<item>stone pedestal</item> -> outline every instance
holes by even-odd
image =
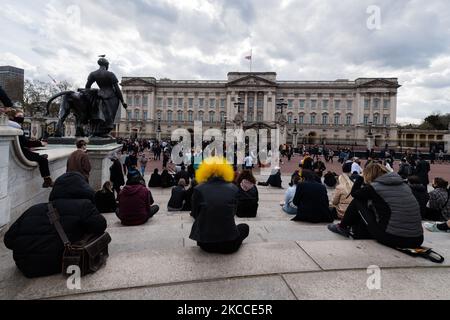
[[[88,153],[92,169],[90,175],[89,181],[91,186],[94,190],[98,190],[102,188],[103,183],[110,180],[110,173],[109,169],[113,163],[109,158],[121,150],[123,146],[118,144],[114,143],[113,144],[103,145],[88,145]]]

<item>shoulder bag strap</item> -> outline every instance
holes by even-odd
[[[49,218],[51,224],[54,225],[57,232],[59,236],[64,244],[64,246],[69,246],[70,242],[60,222],[59,215],[51,202],[49,202],[48,205],[48,210],[47,214]]]

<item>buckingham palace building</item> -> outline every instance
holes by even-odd
[[[152,77],[123,77],[121,83],[128,110],[122,110],[115,134],[121,137],[154,138],[159,137],[163,139],[169,138],[173,130],[179,128],[192,129],[196,120],[202,121],[204,130],[211,128],[224,129],[233,127],[239,113],[243,128],[274,128],[282,126],[285,130],[285,142],[292,143],[295,134],[298,144],[307,144],[366,145],[368,134],[374,138],[375,146],[396,145],[398,137],[396,121],[397,111],[397,91],[400,86],[397,78],[359,78],[353,81],[344,79],[332,81],[283,81],[277,79],[277,74],[273,72],[229,72],[227,80],[184,80],[156,79]]]

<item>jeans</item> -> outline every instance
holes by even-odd
[[[286,204],[282,207],[282,210],[287,214],[292,215],[296,215],[298,210],[296,209],[298,208],[294,208]]]
[[[203,250],[210,253],[231,254],[237,252],[242,244],[243,241],[248,237],[249,233],[249,226],[246,224],[241,224],[237,226],[239,235],[237,239],[232,241],[223,242],[215,243],[203,243],[197,242],[198,246]]]

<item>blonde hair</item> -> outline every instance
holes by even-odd
[[[378,178],[390,172],[389,171],[385,166],[377,163],[372,163],[365,168],[363,172],[363,175],[365,183],[369,184],[376,180]]]
[[[225,158],[221,157],[211,157],[204,160],[201,164],[196,172],[196,179],[199,184],[206,182],[211,178],[216,177],[221,177],[224,181],[229,182],[234,182],[234,171],[232,166],[227,162]]]

